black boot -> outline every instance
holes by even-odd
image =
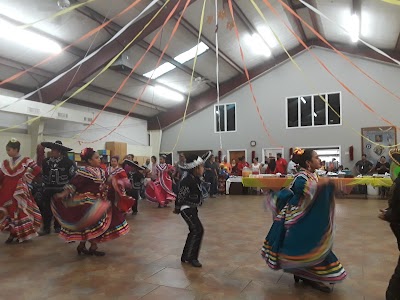
[[[49,230],[51,229],[43,229],[43,230],[39,232],[39,236],[42,236],[49,235],[51,231]]]

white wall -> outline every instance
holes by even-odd
[[[343,126],[334,127],[286,129],[286,110],[285,101],[286,97],[312,94],[316,92],[290,62],[286,62],[277,68],[253,81],[253,87],[257,98],[261,113],[271,134],[279,144],[285,148],[285,156],[289,157],[289,148],[297,146],[326,146],[341,145],[342,164],[351,167],[355,162],[349,162],[348,148],[353,145],[356,161],[361,155],[361,137],[353,132],[348,126],[355,128],[359,133],[363,127],[383,126],[387,125],[375,115],[369,112],[331,77],[308,53],[304,52],[295,59],[314,83],[320,93],[342,91],[342,98]],[[390,96],[356,70],[348,63],[329,50],[314,48],[313,50],[334,74],[380,114],[395,124],[399,123],[400,100]],[[247,149],[250,161],[251,151],[256,151],[256,156],[262,158],[261,148],[273,148],[264,131],[252,101],[248,85],[245,85],[223,99],[221,103],[237,102],[237,133],[222,133],[223,153],[228,149]],[[190,150],[210,148],[219,151],[219,135],[214,132],[214,118],[212,105],[187,119],[176,150]],[[394,66],[360,58],[352,57],[352,61],[390,90],[400,95],[400,68]],[[162,137],[161,151],[170,151],[175,143],[179,131],[180,123],[164,130]],[[256,148],[249,145],[252,140],[257,142]]]
[[[114,132],[104,139],[91,143],[81,143],[86,141],[91,142],[101,138],[117,126],[124,116],[107,112],[103,112],[97,120],[95,125],[81,135],[76,137],[86,126],[82,124],[62,120],[48,119],[44,119],[44,141],[50,141],[61,140],[63,144],[78,152],[85,147],[91,147],[95,149],[105,149],[105,142],[110,141],[125,142],[128,146],[128,153],[132,153],[137,156],[152,156],[152,147],[148,145],[149,141],[147,126],[147,121],[130,117]],[[21,143],[21,153],[27,156],[31,156],[31,142],[33,137],[28,132],[28,126],[25,125],[20,128],[4,132],[0,132],[0,160],[6,158],[5,144],[13,137],[19,139]],[[24,115],[5,112],[0,112],[0,128],[8,127],[25,122],[28,117]],[[98,110],[76,105],[66,103],[64,106],[68,108],[89,112],[94,116]],[[16,97],[20,97],[20,94],[4,90],[0,90],[0,95],[7,95]],[[35,154],[36,149],[32,150]]]

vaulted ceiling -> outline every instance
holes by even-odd
[[[51,55],[42,51],[35,50],[26,43],[17,42],[1,34],[2,21],[17,26],[43,20],[26,29],[48,38],[62,47],[75,43],[48,62],[30,70],[22,76],[0,87],[27,94],[39,88],[43,88],[32,96],[32,100],[50,103],[67,98],[90,80],[136,36],[143,31],[119,58],[89,86],[68,101],[72,103],[101,109],[117,91],[116,97],[106,110],[125,115],[140,96],[140,100],[131,115],[149,120],[149,129],[164,128],[180,119],[184,110],[186,97],[190,91],[193,61],[179,62],[177,56],[196,46],[203,0],[192,0],[160,63],[170,66],[170,71],[150,81],[149,86],[144,90],[148,79],[145,74],[155,69],[157,62],[170,37],[187,0],[171,0],[159,14],[156,14],[165,1],[159,1],[145,13],[116,39],[102,47],[125,26],[140,14],[153,1],[143,0],[121,16],[115,17],[132,4],[135,0],[97,0],[54,19],[45,19],[60,10],[56,0],[27,1],[23,0],[1,0],[0,5],[0,82],[23,70],[27,70]],[[360,22],[360,38],[400,60],[400,6],[392,5],[379,0],[309,0],[306,1],[343,27],[347,27],[352,15],[358,15]],[[263,20],[248,0],[232,0],[235,20],[240,34],[247,67],[252,77],[260,75],[288,58]],[[191,93],[189,113],[202,109],[216,100],[216,78],[215,0],[210,0],[206,3],[204,24],[200,39],[207,47],[206,51],[198,56]],[[227,0],[218,0],[218,10],[219,80],[222,96],[247,82]],[[380,60],[387,60],[359,43],[351,41],[350,36],[334,24],[322,18],[297,0],[281,0],[339,50]],[[263,0],[255,0],[273,30],[292,55],[305,49],[282,22],[265,4]],[[311,30],[296,18],[277,0],[268,0],[280,16],[299,37],[310,46],[327,47]],[[255,45],[254,34],[259,34],[272,54],[268,55]],[[84,41],[74,42],[111,18],[107,26]],[[141,63],[132,70],[148,48],[159,30],[159,35]],[[173,17],[161,30],[161,26],[171,12]],[[44,87],[42,87],[60,74],[64,74],[60,79]],[[81,66],[73,66],[85,57],[89,57]],[[126,84],[120,89],[121,83],[128,77]],[[70,0],[72,5],[82,2]],[[99,48],[98,53],[90,57]],[[174,95],[180,95],[178,101]],[[153,17],[153,22],[146,26]],[[178,4],[176,11],[172,10]]]

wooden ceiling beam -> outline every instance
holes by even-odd
[[[284,10],[289,19],[292,26],[297,32],[303,41],[307,41],[307,38],[303,27],[300,20],[291,14],[284,8]],[[296,12],[296,7],[293,3],[292,0],[283,0],[286,4]]]
[[[185,4],[184,1],[180,2],[177,0],[171,0],[168,6],[160,12],[157,16],[155,10],[149,13],[133,24],[116,40],[115,40],[104,47],[95,55],[87,60],[79,66],[73,68],[58,80],[51,84],[41,90],[43,97],[47,103],[51,103],[61,98],[63,94],[64,94],[81,82],[92,75],[108,62],[123,49],[123,45],[127,45],[135,36],[143,30],[142,33],[133,44],[139,43],[145,37],[161,26],[176,4],[178,4],[177,10],[175,12],[176,15],[182,10]],[[144,30],[143,29],[153,17],[155,19]],[[38,97],[36,93],[32,98],[34,99]],[[191,0],[192,3],[198,0]]]
[[[148,125],[149,130],[165,129],[182,119],[186,103],[182,103],[174,107],[169,110],[154,117],[149,120]],[[197,112],[216,102],[216,90],[211,89],[199,95],[191,98],[188,108],[187,114],[189,115]],[[289,59],[285,53],[277,56],[250,70],[249,69],[250,78],[254,78],[261,75],[275,67],[279,64],[284,62]],[[220,85],[220,96],[222,97],[227,95],[234,90],[246,84],[247,80],[246,76],[241,74],[225,82]],[[290,55],[293,56],[303,51],[305,49],[300,45],[289,51]]]

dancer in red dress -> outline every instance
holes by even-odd
[[[30,239],[38,235],[37,232],[40,228],[42,219],[38,206],[37,206],[27,185],[42,171],[33,160],[27,157],[23,157],[19,154],[21,143],[15,139],[11,139],[6,146],[6,151],[10,158],[1,164],[0,175],[0,231],[9,231],[9,237],[5,243],[12,243],[14,239],[20,242]]]
[[[151,182],[147,185],[145,193],[146,197],[149,201],[158,203],[160,205],[157,207],[166,207],[168,204],[176,199],[176,196],[172,188],[173,184],[172,180],[171,175],[174,169],[172,165],[166,164],[165,160],[166,156],[161,154],[160,159],[160,164],[156,165],[157,174],[156,181]]]
[[[98,153],[91,148],[85,148],[81,153],[81,158],[87,165],[78,169],[75,176],[67,186],[63,192],[55,195],[52,202],[52,208],[54,215],[62,226],[60,237],[67,241],[79,241],[80,243],[77,249],[78,254],[84,254],[100,256],[104,256],[105,252],[97,251],[98,243],[109,241],[117,238],[128,233],[129,227],[123,215],[118,208],[107,199],[107,187],[105,173],[100,167],[100,158]],[[86,240],[91,244],[90,248],[86,250]]]
[[[119,167],[118,162],[119,157],[113,156],[110,161],[110,165],[107,169],[106,173],[108,186],[108,198],[123,214],[131,213],[133,204],[138,200],[131,197],[126,194],[126,189],[131,188],[131,184],[125,171],[123,168]]]

